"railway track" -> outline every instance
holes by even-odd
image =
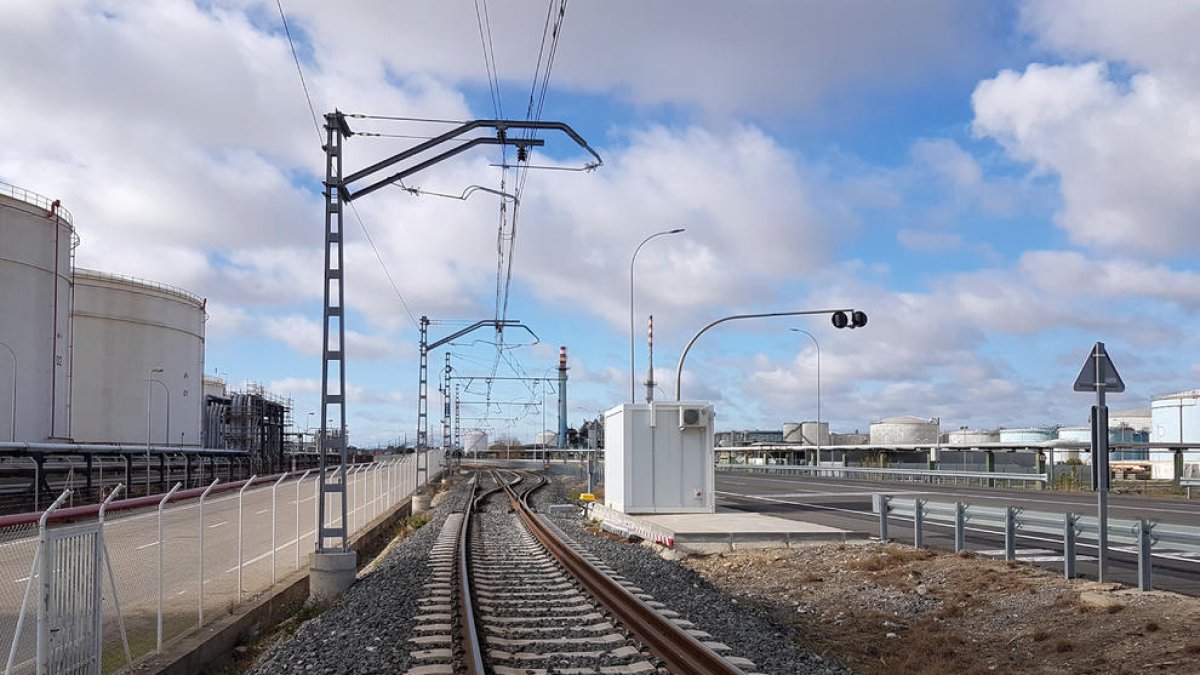
[[[529,508],[528,497],[547,480],[543,477],[525,473],[492,471],[474,474],[472,491],[463,512],[448,518],[430,556],[431,573],[415,628],[412,675],[458,673],[506,675],[551,673],[604,674],[670,673],[708,675],[754,672],[754,663],[728,654],[730,650],[573,544],[560,530]]]

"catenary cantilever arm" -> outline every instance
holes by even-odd
[[[581,136],[565,123],[548,121],[494,120],[473,120],[447,132],[351,174],[343,179],[341,188],[346,189],[349,185],[386,168],[478,128],[492,128],[501,134],[500,138],[490,139],[494,142],[522,145],[541,145],[542,142],[531,139],[506,139],[508,129],[560,130],[596,159],[595,166],[600,166],[603,162],[600,156]],[[367,193],[365,189],[354,193],[358,196]],[[344,120],[342,113],[337,113],[338,120]],[[400,177],[408,174],[403,172]],[[348,131],[346,127],[343,132]]]

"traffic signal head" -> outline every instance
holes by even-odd
[[[837,329],[848,328],[852,329],[862,327],[866,325],[868,321],[867,315],[863,311],[853,310],[848,313],[842,311],[834,312],[831,317],[832,325]]]

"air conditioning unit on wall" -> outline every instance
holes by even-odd
[[[694,428],[706,428],[709,424],[709,416],[707,407],[701,406],[680,406],[679,411],[679,426],[681,429]]]

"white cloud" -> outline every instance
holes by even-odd
[[[671,104],[697,108],[714,115],[773,114],[806,106],[867,85],[897,87],[942,75],[960,73],[978,59],[963,48],[985,40],[984,25],[950,0],[928,0],[904,5],[779,3],[754,10],[716,0],[647,3],[627,0],[570,5],[553,69],[553,81],[558,88],[621,97],[637,105]],[[294,26],[302,29],[317,45],[324,65],[346,74],[380,67],[365,55],[379,54],[388,69],[402,76],[432,73],[449,81],[482,84],[485,76],[474,5],[426,0],[401,4],[381,1],[358,3],[354,11],[344,11],[320,0],[294,0],[286,4]],[[546,8],[536,3],[508,3],[501,12],[492,6],[489,18],[498,73],[506,85],[520,92],[516,102],[523,110],[539,49]],[[233,4],[261,8],[264,3],[248,1]]]
[[[1134,75],[1126,85],[1115,80],[1104,63],[1095,62],[1078,65],[1050,66],[1032,64],[1022,72],[1006,71],[979,84],[973,95],[975,133],[997,140],[1014,159],[1032,163],[1038,172],[1058,176],[1064,205],[1057,221],[1076,243],[1110,252],[1120,251],[1164,257],[1192,254],[1200,251],[1200,229],[1195,226],[1200,207],[1200,141],[1195,132],[1195,120],[1200,118],[1200,91],[1182,81],[1147,72]]]
[[[806,165],[756,128],[741,128],[722,136],[696,127],[677,132],[656,128],[634,135],[630,148],[615,154],[605,169],[592,176],[547,176],[527,190],[527,212],[519,245],[520,275],[540,297],[561,303],[589,302],[592,310],[618,325],[627,325],[629,260],[640,241],[654,232],[684,226],[687,232],[654,240],[640,251],[636,266],[637,303],[663,320],[663,325],[679,324],[717,308],[770,298],[780,281],[824,266],[828,253],[838,234],[831,231],[831,221],[813,205]]]
[[[1061,295],[1098,297],[1112,300],[1121,299],[1151,299],[1170,301],[1189,308],[1200,306],[1200,274],[1189,271],[1176,271],[1164,265],[1153,265],[1126,259],[1094,260],[1074,251],[1030,251],[1023,254],[1020,261],[1020,271],[1041,289]]]
[[[322,352],[322,339],[320,322],[298,314],[279,317],[265,317],[258,321],[265,335],[286,345],[298,354],[305,356],[320,356]],[[346,355],[359,359],[370,359],[393,355],[396,351],[396,345],[386,337],[377,335],[367,335],[351,330],[346,330]]]
[[[1200,49],[1195,38],[1200,29],[1200,5],[1189,1],[1129,2],[1122,0],[1027,0],[1021,7],[1020,16],[1023,27],[1032,34],[1041,46],[1069,55],[1127,62],[1136,68],[1165,72],[1195,80],[1200,72]]]

